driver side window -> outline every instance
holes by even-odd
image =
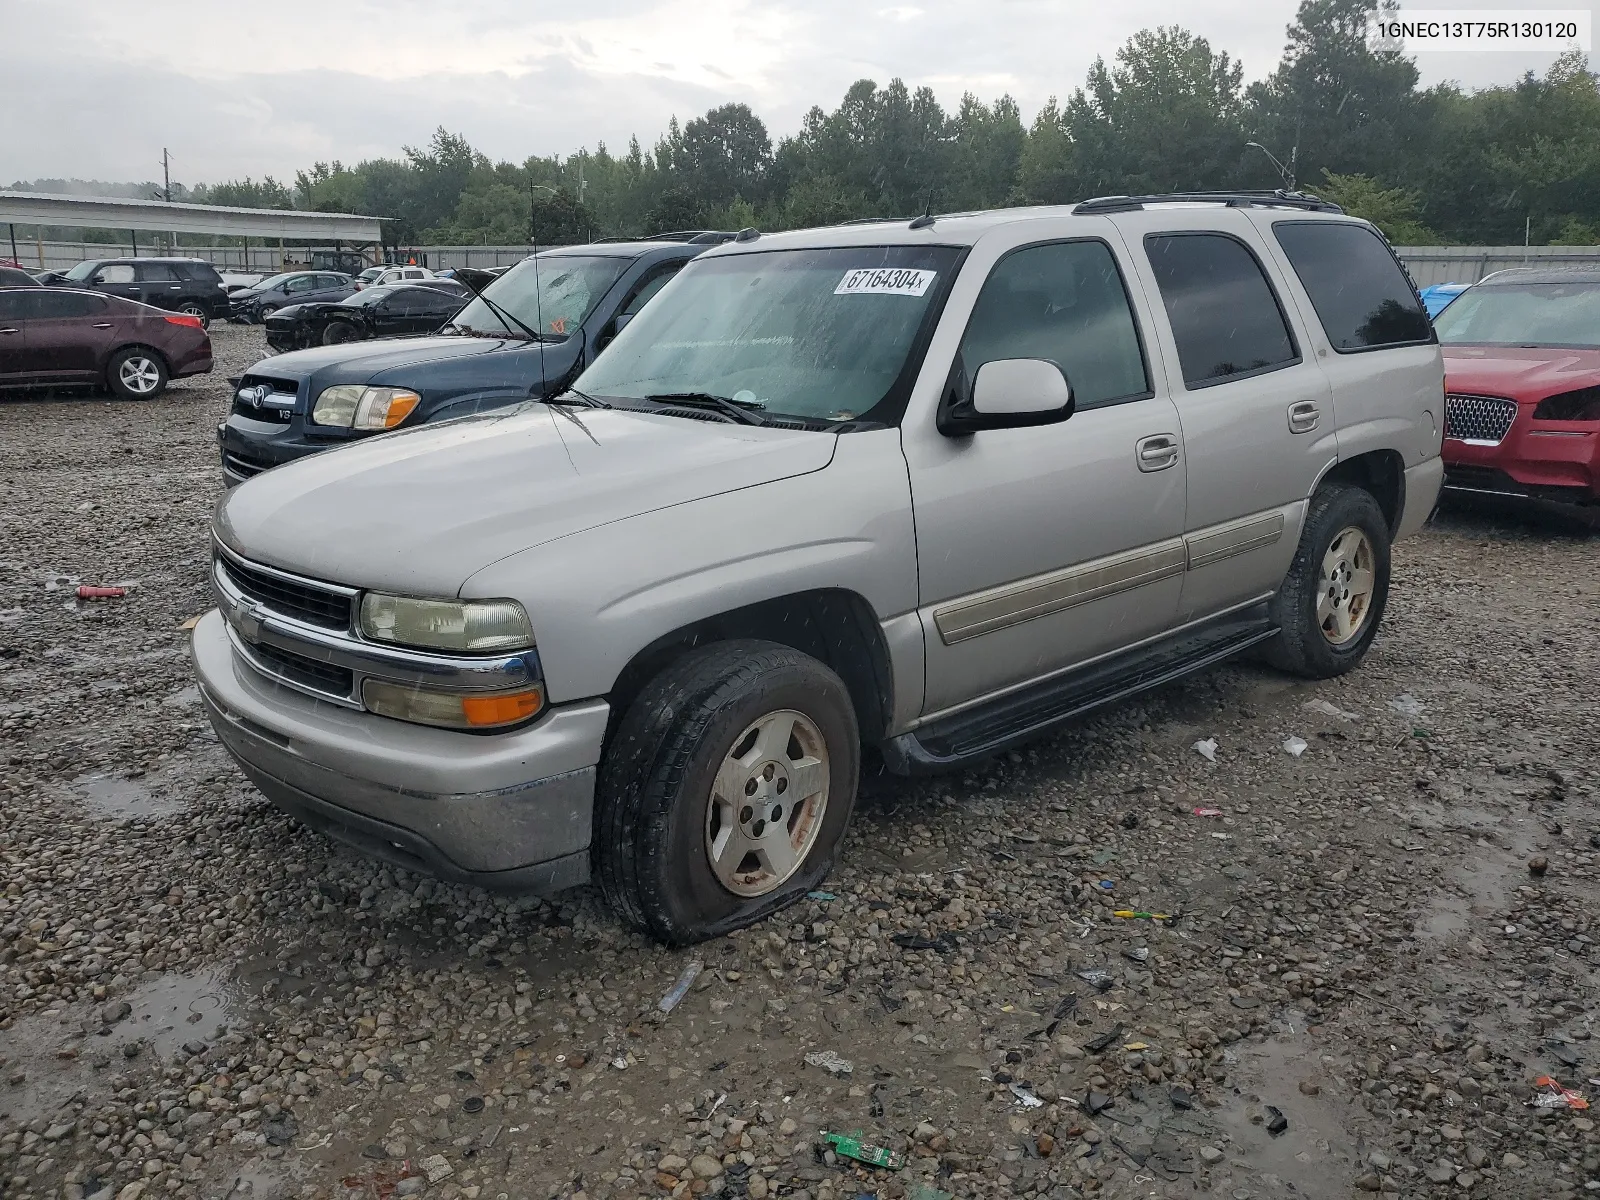
[[[619,315],[630,317],[637,314],[675,275],[682,266],[683,262],[677,262],[658,269],[641,283],[620,311]]]
[[[1104,242],[1088,240],[1027,246],[1012,252],[995,265],[979,296],[961,344],[960,358],[969,386],[983,363],[1000,359],[1032,358],[1052,361],[1066,373],[1078,410],[1144,398],[1152,393],[1135,319],[1115,258]]]

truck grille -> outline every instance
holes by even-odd
[[[272,611],[290,618],[331,630],[348,631],[351,621],[351,598],[347,595],[250,567],[231,557],[219,554],[217,564],[240,592]]]
[[[248,374],[242,378],[233,398],[232,412],[252,420],[275,423],[288,423],[297,403],[298,384],[293,380]]]
[[[248,653],[260,661],[267,669],[267,673],[310,689],[342,698],[350,698],[354,687],[354,678],[351,670],[315,660],[263,643],[249,644]]]
[[[1510,430],[1517,413],[1517,404],[1510,399],[1476,395],[1446,394],[1445,438],[1491,445],[1499,444]]]

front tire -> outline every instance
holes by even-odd
[[[322,345],[336,345],[358,340],[360,331],[348,321],[333,321],[323,330],[322,339]]]
[[[798,900],[828,874],[838,856],[854,805],[859,777],[860,743],[856,716],[846,687],[835,673],[811,656],[775,643],[743,639],[693,649],[654,678],[628,708],[600,765],[592,856],[595,876],[612,909],[630,926],[671,945],[691,944],[752,924]]]
[[[1311,500],[1296,555],[1283,584],[1271,603],[1272,617],[1281,632],[1264,646],[1263,657],[1272,665],[1290,673],[1313,679],[1330,678],[1350,671],[1362,661],[1375,638],[1384,613],[1390,581],[1390,534],[1388,524],[1375,498],[1362,488],[1333,484],[1318,491]]]
[[[132,400],[150,400],[161,394],[168,382],[169,374],[166,364],[159,354],[143,347],[128,347],[113,354],[107,366],[106,381],[109,390],[120,397]]]

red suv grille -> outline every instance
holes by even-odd
[[[1446,394],[1445,438],[1494,445],[1502,441],[1511,428],[1517,412],[1517,403],[1507,398],[1457,394]]]

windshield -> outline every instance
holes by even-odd
[[[598,397],[641,398],[679,393],[706,393],[782,414],[838,421],[866,418],[888,398],[907,363],[924,320],[960,253],[953,247],[880,246],[776,251],[719,256],[692,261],[624,330],[577,382],[577,389]]]
[[[1600,284],[1587,282],[1479,286],[1468,289],[1447,306],[1434,323],[1440,343],[1467,343],[1529,346],[1600,347]]]
[[[622,257],[543,255],[522,261],[483,289],[490,300],[531,328],[548,337],[565,338],[575,332],[632,260]],[[464,330],[492,334],[506,334],[508,325],[489,306],[476,297],[452,320],[454,325]],[[522,333],[513,323],[513,332]]]
[[[103,260],[91,260],[78,264],[65,273],[64,278],[77,282],[86,281],[100,265]]]
[[[340,301],[342,305],[355,307],[370,306],[381,304],[401,288],[380,286],[366,288]]]

